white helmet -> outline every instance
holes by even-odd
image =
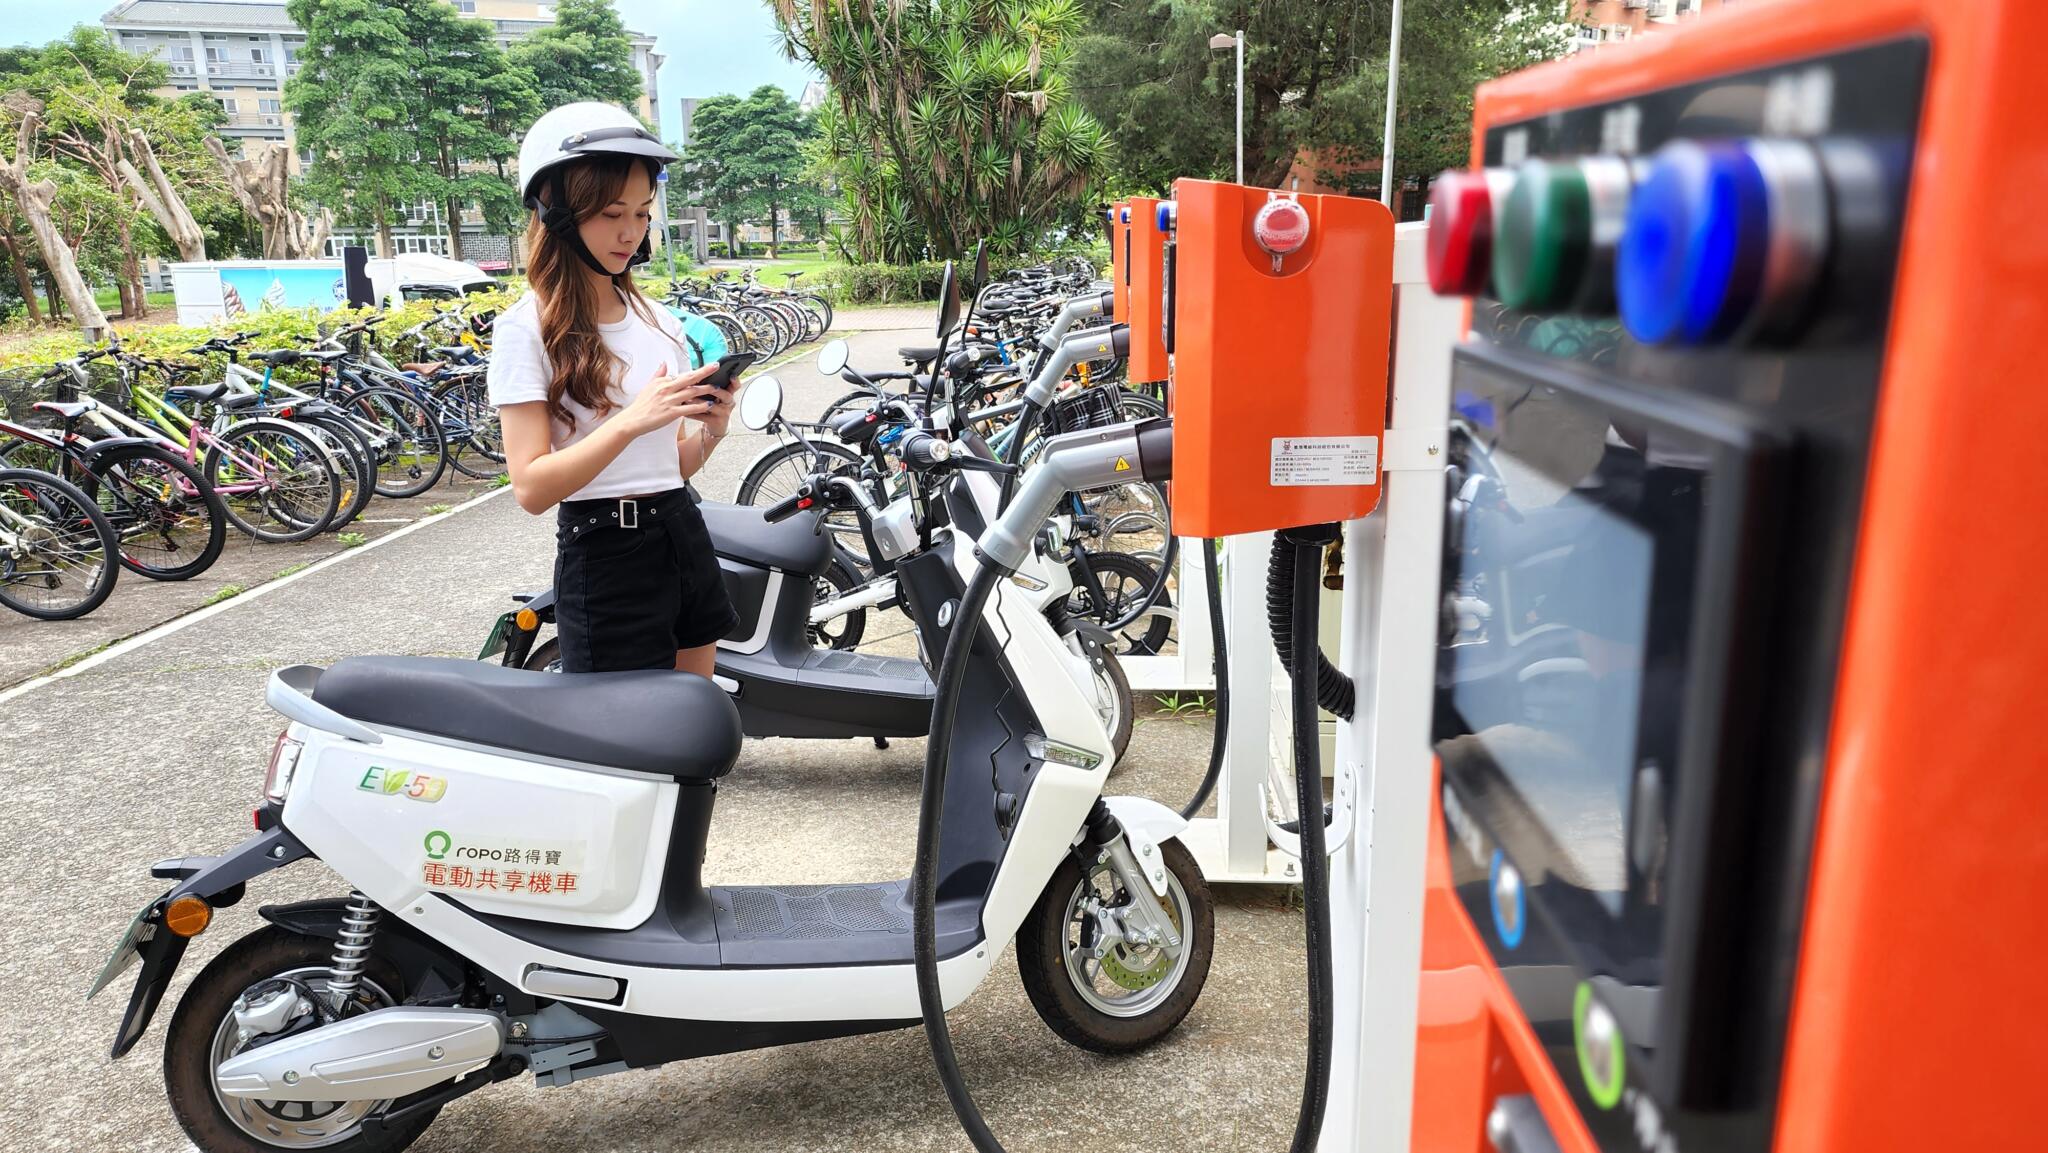
[[[518,156],[517,177],[522,203],[540,214],[542,225],[552,234],[568,239],[587,263],[601,268],[576,237],[574,214],[567,208],[562,175],[568,161],[600,155],[626,155],[644,158],[653,172],[678,158],[631,114],[616,106],[599,102],[579,102],[560,106],[542,115],[525,133]],[[540,179],[552,173],[551,206],[542,204]],[[645,239],[634,263],[643,262],[651,251]]]

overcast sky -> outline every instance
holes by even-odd
[[[796,98],[811,77],[806,68],[782,58],[768,7],[757,0],[614,0],[629,28],[654,35],[667,61],[658,76],[663,130],[672,135],[679,124],[678,103],[681,98],[747,92],[764,83],[777,85]],[[60,36],[77,23],[97,24],[102,15],[117,5],[115,0],[0,0],[6,19],[0,23],[0,43],[42,44]]]

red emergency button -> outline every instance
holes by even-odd
[[[1283,256],[1296,252],[1304,246],[1308,238],[1310,227],[1308,214],[1298,202],[1282,197],[1267,201],[1253,218],[1253,236],[1265,251],[1275,256]]]
[[[1507,171],[1448,171],[1439,175],[1433,185],[1429,202],[1427,256],[1429,280],[1434,291],[1444,295],[1477,295],[1488,291],[1492,273],[1492,251],[1496,228],[1496,217],[1512,177]]]

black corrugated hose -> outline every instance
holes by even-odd
[[[1179,812],[1184,819],[1193,819],[1207,801],[1219,780],[1225,753],[1229,725],[1228,660],[1215,538],[1204,537],[1202,545],[1206,576],[1207,603],[1212,639],[1215,694],[1215,720],[1209,765],[1206,774],[1193,797]]]
[[[1305,645],[1296,641],[1289,623],[1295,611],[1290,608],[1294,548],[1276,535],[1270,555],[1267,586],[1267,610],[1270,630],[1281,665],[1291,675],[1296,674],[1297,664],[1294,655],[1296,651],[1315,652],[1316,703],[1345,722],[1352,719],[1355,705],[1355,686],[1351,678],[1336,669],[1319,648],[1319,636],[1311,630]],[[1328,540],[1334,542],[1336,530],[1331,527]],[[1291,533],[1307,530],[1283,530]]]
[[[983,562],[964,593],[940,663],[921,796],[915,864],[912,878],[915,976],[923,1022],[938,1074],[963,1129],[978,1153],[1004,1153],[964,1082],[946,1020],[938,974],[935,913],[939,840],[949,748],[958,713],[959,697],[983,609],[999,577],[997,566]],[[1306,1076],[1291,1152],[1310,1153],[1316,1146],[1327,1102],[1332,1031],[1330,992],[1333,984],[1327,859],[1323,823],[1307,820],[1299,831],[1306,921],[1309,1025]],[[1292,604],[1288,622],[1291,648],[1301,652],[1316,645],[1322,548],[1334,536],[1335,525],[1284,531],[1275,541],[1276,557],[1284,547],[1292,556]],[[1298,795],[1304,812],[1320,811],[1323,797],[1316,709],[1318,673],[1312,666],[1293,678],[1295,770]]]

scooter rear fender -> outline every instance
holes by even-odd
[[[154,903],[145,922],[151,927],[147,940],[139,943],[139,973],[109,1056],[117,1059],[133,1048],[146,1031],[186,949],[189,940],[169,931],[162,919],[166,907],[179,897],[192,896],[206,900],[210,907],[226,907],[240,900],[250,879],[312,855],[311,851],[279,824],[256,834],[222,855],[173,858],[152,866],[152,875],[178,881]]]

